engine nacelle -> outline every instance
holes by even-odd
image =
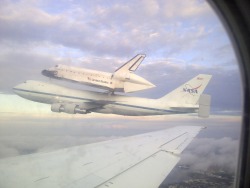
[[[75,104],[65,104],[64,107],[64,112],[67,113],[72,114],[76,114],[75,110],[76,106]]]
[[[72,114],[80,113],[81,114],[91,113],[85,109],[81,108],[80,105],[79,105],[72,103],[65,104],[61,103],[54,103],[56,104],[52,104],[51,107],[51,111],[54,112],[60,112],[58,113],[62,112]]]
[[[51,111],[54,112],[59,112],[59,113],[64,111],[64,107],[63,104],[59,103],[54,103],[56,104],[52,104],[51,107]]]

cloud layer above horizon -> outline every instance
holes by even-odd
[[[189,165],[189,171],[208,171],[209,168],[215,166],[230,173],[234,173],[237,165],[237,159],[239,146],[240,128],[241,117],[237,116],[212,116],[208,119],[204,119],[185,116],[181,118],[178,116],[166,116],[165,119],[137,119],[126,119],[126,117],[108,118],[104,117],[94,118],[70,118],[38,117],[26,115],[12,116],[10,120],[1,115],[0,138],[0,159],[8,157],[13,157],[21,155],[44,152],[49,152],[68,147],[83,145],[91,143],[122,138],[122,137],[140,134],[147,132],[160,130],[170,128],[174,126],[206,126],[207,128],[202,130],[181,155],[181,160],[179,165]],[[174,173],[171,179],[166,178],[167,182],[174,180],[176,181],[183,178],[183,174]]]

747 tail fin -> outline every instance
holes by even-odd
[[[190,107],[198,105],[198,102],[201,94],[202,94],[210,80],[212,76],[210,75],[203,74],[199,74],[199,75],[190,80],[171,92],[159,99],[157,99],[173,107]]]

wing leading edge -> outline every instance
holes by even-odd
[[[39,187],[67,187],[71,188],[90,187],[117,187],[121,188],[126,187],[151,187],[158,187],[178,162],[180,158],[179,155],[203,127],[193,126],[186,126],[184,127],[176,127],[161,131],[154,132],[113,140],[97,143],[69,148],[47,153],[41,153],[4,159],[0,160],[0,187],[10,188],[17,187]]]

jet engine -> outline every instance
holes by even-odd
[[[66,104],[68,103],[65,104],[61,103],[55,103],[51,105],[51,111],[54,112],[60,112],[58,113],[62,112],[70,114],[74,114],[78,113],[81,114],[85,114],[90,113],[89,111],[80,107],[81,106],[73,103]]]

